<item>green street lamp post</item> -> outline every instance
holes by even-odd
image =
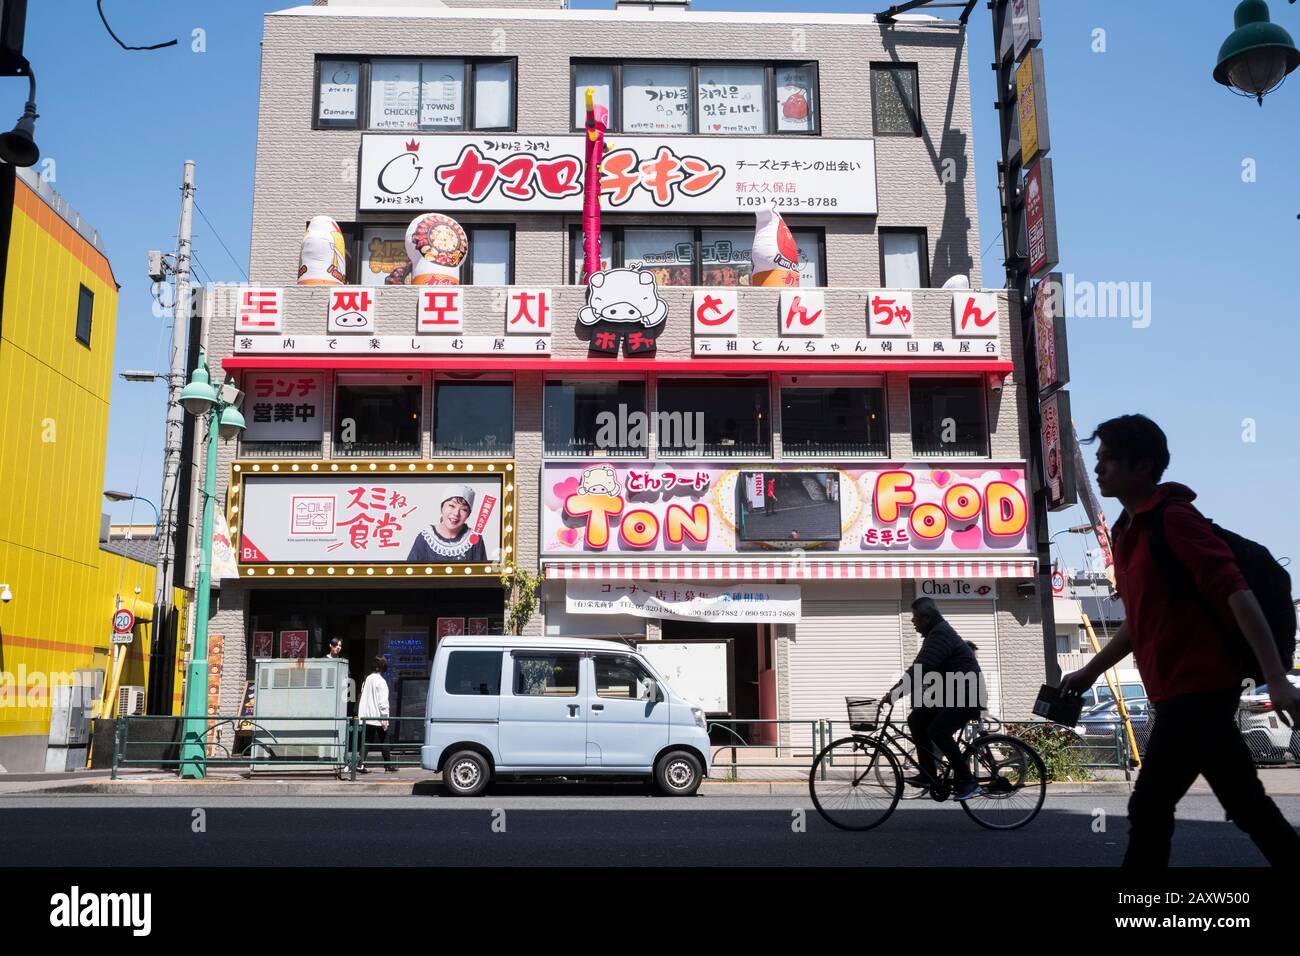
[[[1222,44],[1213,74],[1215,81],[1244,96],[1256,98],[1262,107],[1264,96],[1278,88],[1288,75],[1300,65],[1300,54],[1286,29],[1271,22],[1266,0],[1242,0],[1234,12],[1234,30]]]
[[[212,545],[218,450],[216,437],[227,440],[239,434],[246,425],[236,406],[241,395],[230,383],[218,389],[211,386],[205,353],[201,351],[198,362],[189,382],[181,392],[180,401],[185,410],[197,418],[208,417],[206,459],[202,495],[201,558],[196,588],[194,641],[186,684],[180,771],[181,778],[198,779],[205,775],[204,739],[207,727],[208,664],[207,655]]]

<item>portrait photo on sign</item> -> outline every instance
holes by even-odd
[[[292,563],[296,564],[401,563],[448,564],[494,563],[502,558],[503,479],[498,474],[386,475],[371,473],[363,475],[337,475],[304,477],[248,476],[244,481],[239,553],[240,564]]]

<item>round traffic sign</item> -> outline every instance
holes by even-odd
[[[1052,572],[1051,583],[1053,592],[1058,594],[1064,592],[1065,588],[1065,579],[1064,575],[1061,571],[1057,570]]]
[[[124,634],[129,633],[133,630],[135,619],[131,610],[126,608],[121,608],[116,611],[113,616],[113,632],[116,634]]]

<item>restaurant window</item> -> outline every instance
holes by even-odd
[[[375,286],[409,284],[411,265],[405,246],[406,223],[364,228],[360,233],[359,254],[348,259],[357,262],[355,279],[359,284]],[[461,283],[467,285],[505,286],[513,283],[515,234],[514,226],[463,226],[469,246],[468,256],[461,267]]]
[[[510,457],[513,453],[513,386],[511,380],[458,379],[449,373],[436,379],[434,385],[433,421],[433,455],[449,457]]]
[[[356,128],[358,124],[361,63],[354,60],[321,59],[318,63],[318,89],[316,119],[318,126],[329,127]]]
[[[785,377],[780,386],[782,451],[784,457],[888,457],[889,447],[884,386],[877,380],[840,380],[801,375]]]
[[[317,61],[315,127],[406,131],[513,130],[515,126],[516,65],[514,59],[406,58],[341,59],[324,57]]]
[[[945,379],[913,378],[909,382],[913,455],[920,456],[963,457],[986,457],[988,453],[983,383],[979,377]]]
[[[578,380],[548,381],[545,386],[544,415],[544,455],[556,457],[643,457],[648,452],[648,437],[645,426],[636,427],[646,411],[646,387],[643,380]]]
[[[78,302],[75,333],[77,341],[86,346],[90,347],[92,326],[94,296],[93,292],[83,285],[79,285]]]
[[[753,228],[691,228],[670,229],[606,229],[601,232],[601,268],[636,267],[652,270],[659,285],[692,285],[696,282],[691,276],[699,275],[698,284],[706,286],[746,286],[751,284],[751,252],[754,235]],[[792,233],[799,251],[800,283],[804,288],[825,286],[823,234],[822,230],[794,229]],[[584,255],[582,230],[575,226],[570,235],[572,258],[571,283],[580,283]]]
[[[609,131],[631,133],[726,135],[818,134],[818,76],[816,63],[741,63],[573,61],[571,71],[573,112],[572,127],[576,131],[586,126],[585,92],[591,87],[594,101],[610,110]]]
[[[876,135],[920,136],[919,89],[917,69],[915,65],[890,64],[872,64],[871,69],[871,79],[873,110],[873,130]]]
[[[879,229],[880,254],[880,268],[884,287],[891,289],[907,289],[928,288],[930,283],[928,256],[928,244],[925,230],[901,229],[883,229]]]
[[[422,390],[419,376],[414,374],[394,377],[340,375],[335,392],[335,427],[333,447],[335,457],[418,457],[421,452],[420,407]]]
[[[768,378],[706,379],[701,378],[659,379],[657,386],[657,443],[660,454],[670,456],[727,457],[767,456],[771,454],[769,393]]]

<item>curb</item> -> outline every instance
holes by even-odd
[[[81,783],[57,787],[9,791],[0,795],[0,802],[5,796],[30,797],[40,794],[80,796],[197,796],[268,797],[299,796],[377,796],[397,797],[441,795],[441,786],[432,778],[418,781],[394,781],[390,783],[322,781],[259,782],[214,780],[205,782],[133,781],[128,780]],[[738,782],[704,781],[698,795],[733,797],[808,796],[807,782],[775,781],[744,781]],[[1052,784],[1048,795],[1111,794],[1128,794],[1131,788],[1124,781],[1102,781],[1087,783]]]

